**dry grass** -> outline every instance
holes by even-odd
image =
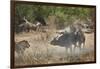
[[[17,66],[26,65],[30,65],[45,64],[60,63],[68,63],[79,62],[83,62],[94,61],[94,36],[93,32],[92,34],[85,34],[86,38],[86,42],[85,47],[84,49],[78,52],[77,53],[78,48],[77,47],[76,52],[74,52],[68,53],[66,50],[66,48],[58,46],[54,46],[49,43],[52,38],[50,37],[53,37],[55,34],[54,35],[55,31],[49,31],[44,33],[42,32],[31,32],[27,33],[15,34],[15,41],[18,42],[16,41],[27,40],[29,42],[30,46],[30,48],[26,49],[24,53],[23,54],[19,54],[15,53],[15,65]]]

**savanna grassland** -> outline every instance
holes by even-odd
[[[41,64],[45,64],[60,63],[68,63],[79,62],[83,62],[94,61],[95,58],[94,57],[94,33],[89,34],[85,34],[86,40],[85,46],[84,49],[81,50],[81,51],[76,48],[76,53],[75,51],[72,53],[68,52],[65,47],[61,47],[56,45],[57,46],[54,46],[49,43],[52,36],[52,34],[42,33],[42,31],[40,35],[40,32],[32,32],[34,33],[30,32],[32,33],[25,33],[16,35],[15,38],[16,42],[19,41],[23,40],[27,40],[29,42],[30,46],[29,48],[25,50],[24,54],[18,55],[20,54],[15,53],[15,62],[16,66],[25,65],[32,65]],[[46,37],[47,35],[48,37],[48,38]]]

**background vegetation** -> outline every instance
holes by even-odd
[[[45,19],[46,23],[52,24],[53,23],[57,24],[57,28],[61,28],[65,26],[74,22],[79,19],[85,21],[83,22],[88,22],[87,19],[87,18],[92,20],[93,22],[95,18],[94,19],[95,15],[94,17],[94,10],[95,12],[94,8],[79,7],[74,7],[62,6],[64,7],[60,6],[56,6],[44,5],[36,5],[32,4],[34,5],[30,4],[32,5],[26,4],[16,4],[16,6],[15,11],[16,9],[15,14],[15,19],[16,31],[18,27],[18,25],[22,23],[22,18],[25,16],[30,22],[34,23],[36,17],[41,17]]]

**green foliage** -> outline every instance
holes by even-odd
[[[25,16],[30,22],[34,23],[34,19],[38,16],[40,16],[44,18],[46,19],[44,20],[47,20],[49,16],[56,16],[56,19],[59,21],[57,23],[61,25],[60,23],[64,24],[65,23],[73,23],[75,20],[80,19],[92,18],[93,19],[92,17],[94,17],[94,8],[89,8],[79,7],[75,7],[61,6],[57,6],[43,5],[36,5],[32,4],[34,5],[30,4],[32,5],[26,4],[16,4],[16,9],[15,7],[16,12],[15,10],[16,17],[15,15],[16,19],[15,23],[17,24],[20,24],[21,23],[20,20]]]

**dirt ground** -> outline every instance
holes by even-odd
[[[74,52],[70,53],[69,51],[69,47],[67,50],[65,47],[61,47],[57,45],[55,46],[54,46],[50,44],[50,40],[51,40],[53,35],[52,32],[47,33],[35,32],[24,33],[26,32],[19,34],[15,34],[15,42],[18,42],[22,40],[27,40],[29,42],[30,46],[28,49],[26,49],[24,53],[20,55],[16,53],[15,54],[15,64],[16,66],[25,65],[30,65],[45,64],[60,63],[68,63],[79,62],[83,62],[94,61],[95,57],[94,59],[94,46],[95,48],[94,41],[94,33],[89,34],[85,34],[86,39],[85,44],[85,46],[80,52],[79,48],[76,48]]]

